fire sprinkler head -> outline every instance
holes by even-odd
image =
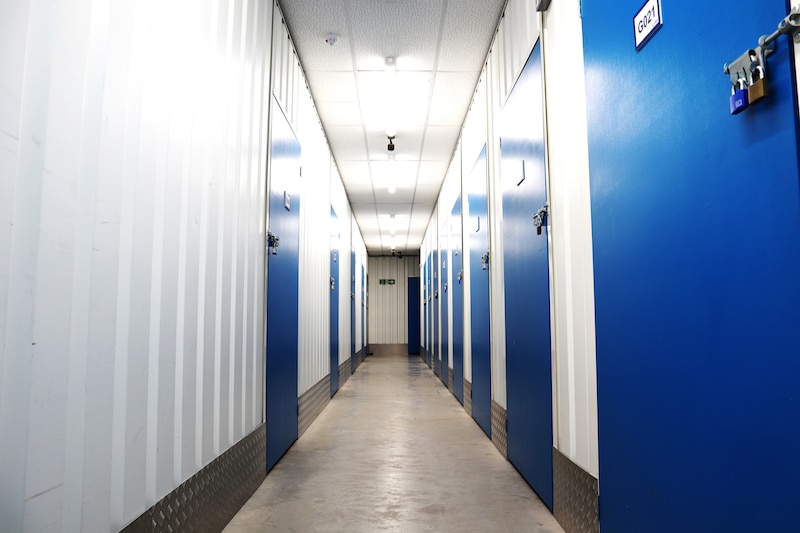
[[[339,36],[338,34],[334,33],[328,33],[326,36],[325,41],[329,46],[333,46],[338,42]]]

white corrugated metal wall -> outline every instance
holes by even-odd
[[[1,50],[25,52],[0,54],[0,185],[1,189],[0,270],[0,496],[3,530],[107,531],[119,529],[263,422],[262,327],[268,84],[272,6],[263,2],[201,0],[190,2],[14,2],[4,7],[0,34]]]
[[[543,44],[548,127],[548,155],[550,178],[551,299],[553,327],[552,332],[554,351],[554,444],[562,453],[595,477],[599,477],[596,358],[593,257],[586,115],[574,111],[586,108],[581,12],[579,4],[554,2],[543,18]]]
[[[381,256],[368,259],[370,305],[369,312],[369,338],[371,344],[406,344],[408,340],[408,289],[407,278],[420,276],[420,256],[405,256],[401,257]],[[380,285],[380,279],[389,280],[395,280],[395,284]]]
[[[339,263],[339,283],[341,288],[338,292],[340,296],[339,303],[339,361],[340,365],[350,358],[350,339],[351,335],[350,322],[350,311],[351,299],[350,295],[351,249],[353,219],[348,199],[337,168],[333,166],[331,174],[331,205],[337,213],[341,233]]]

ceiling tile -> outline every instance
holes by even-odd
[[[339,167],[341,178],[346,187],[363,185],[367,185],[371,186],[372,180],[370,170],[369,162],[365,161],[352,161],[345,160],[341,161],[337,161],[337,166]]]
[[[422,154],[422,160],[435,161],[449,161],[453,154],[460,130],[460,126],[429,126],[426,130],[424,144]]]
[[[407,217],[411,215],[412,208],[412,204],[379,204],[375,205],[378,215],[389,215],[393,214],[397,216],[402,216]]]
[[[328,102],[357,102],[358,100],[356,89],[356,77],[353,71],[343,72],[319,71],[306,71],[307,79],[317,105],[321,107],[321,104]]]
[[[321,122],[329,127],[338,126],[360,126],[362,122],[360,112],[360,108],[358,104],[354,102],[326,102],[318,104],[318,110]]]
[[[443,181],[449,167],[450,162],[449,158],[438,161],[421,161],[417,181],[417,186],[433,186],[440,187]]]
[[[438,69],[444,71],[481,71],[500,16],[506,0],[462,0],[449,2],[445,21],[442,30],[442,44],[439,55]]]
[[[326,132],[328,133],[329,143],[337,161],[344,160],[364,160],[367,154],[363,134],[363,129],[359,126],[334,126],[326,127]]]
[[[437,72],[434,84],[430,110],[429,125],[447,125],[460,127],[463,123],[478,81],[480,71],[473,72]]]
[[[416,69],[424,68],[428,70],[432,69],[436,55],[436,46],[443,14],[443,0],[430,0],[423,2],[397,2],[353,0],[346,0],[347,8],[351,17],[352,28],[359,28],[353,40],[358,70],[375,68],[377,60],[390,56],[398,57],[398,68],[402,65],[400,58],[408,58],[407,63]]]

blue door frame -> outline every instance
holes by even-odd
[[[547,226],[542,227],[539,234],[531,219],[547,202],[542,73],[540,47],[537,42],[503,110],[500,130],[503,192],[504,283],[510,289],[505,292],[507,402],[507,457],[549,508],[553,510],[553,463],[552,382],[549,277]]]
[[[470,261],[471,331],[472,345],[472,416],[487,435],[491,437],[491,360],[489,298],[489,267],[484,257],[488,258],[489,249],[488,230],[487,177],[486,146],[482,151],[471,171],[469,178],[469,194],[468,199],[469,223]]]
[[[269,232],[279,238],[279,247],[268,247],[267,262],[266,357],[266,395],[267,471],[272,468],[298,437],[298,275],[299,253],[299,214],[300,144],[276,101],[273,101],[273,111],[271,153],[271,165],[269,195]]]
[[[331,225],[330,256],[330,268],[331,286],[329,302],[330,314],[330,393],[331,397],[338,391],[339,385],[339,303],[340,297],[339,274],[340,235],[338,218],[333,207],[331,207]]]

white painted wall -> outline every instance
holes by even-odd
[[[350,320],[350,300],[352,227],[354,223],[350,205],[338,169],[334,166],[331,170],[331,203],[338,216],[341,232],[339,266],[340,299],[339,304],[339,361],[340,365],[350,358],[350,339],[351,335]]]
[[[582,31],[579,1],[552,3],[543,20],[543,44],[545,79],[550,196],[551,303],[552,339],[554,350],[554,445],[565,455],[592,475],[598,477],[598,444],[596,356],[591,216]]]
[[[114,3],[84,1],[53,3],[22,0],[4,3],[0,25],[0,349],[0,522],[4,531],[104,531],[120,529],[263,422],[263,281],[268,88],[272,4],[241,0]]]
[[[407,256],[401,257],[379,256],[368,259],[369,277],[370,306],[369,313],[369,336],[371,344],[408,344],[408,294],[407,277],[420,277],[419,256]],[[396,285],[379,285],[380,279],[396,279]]]
[[[329,336],[330,324],[329,289],[330,267],[330,207],[331,159],[329,149],[309,92],[304,83],[300,92],[301,96],[299,137],[302,149],[302,167],[300,217],[299,310],[298,345],[298,394],[302,395],[330,373],[330,349]]]

